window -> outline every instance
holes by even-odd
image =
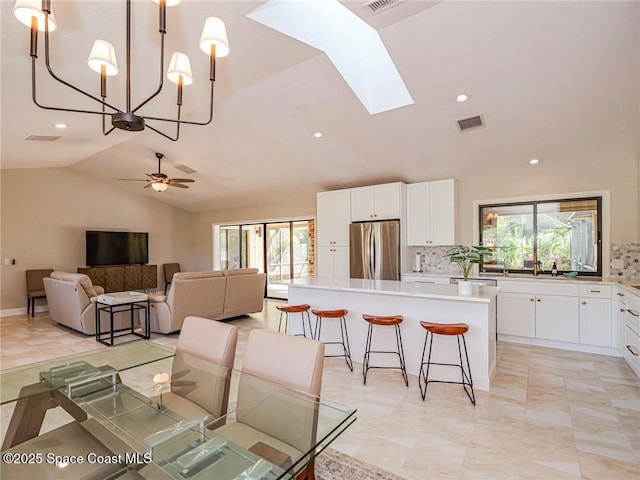
[[[539,272],[550,272],[554,263],[560,273],[564,272],[575,271],[582,275],[602,275],[601,227],[602,197],[587,198],[552,200],[486,205],[479,205],[480,231],[480,244],[496,249],[495,256],[480,267],[482,272],[501,271],[505,268],[514,272],[531,273],[536,261]]]
[[[214,268],[217,268],[215,259],[219,257],[219,269],[257,268],[261,272],[267,273],[267,297],[286,298],[286,286],[278,285],[291,279],[304,278],[315,274],[314,235],[314,220],[290,220],[282,222],[264,222],[249,224],[219,225],[214,230]]]

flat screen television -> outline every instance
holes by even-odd
[[[91,267],[96,266],[148,264],[148,232],[124,232],[102,231],[86,231],[86,265]]]

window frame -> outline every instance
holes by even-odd
[[[595,227],[597,230],[597,270],[592,272],[586,271],[579,271],[577,275],[588,277],[597,277],[601,278],[603,275],[603,248],[604,244],[603,239],[603,205],[606,200],[602,194],[595,194],[585,196],[551,197],[540,199],[515,199],[512,201],[490,201],[477,203],[476,206],[479,245],[483,245],[483,216],[482,212],[484,208],[490,208],[528,205],[532,206],[532,211],[533,219],[532,223],[533,227],[532,239],[533,253],[537,255],[538,247],[538,204],[595,200],[596,204],[597,223]],[[504,268],[496,267],[485,267],[484,263],[480,263],[479,268],[479,273],[493,273],[502,272]],[[532,269],[508,269],[512,273],[532,274]],[[551,270],[538,270],[538,273],[545,274],[550,274]]]

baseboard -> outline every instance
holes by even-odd
[[[0,318],[14,316],[21,316],[27,314],[27,307],[19,307],[21,308],[5,309],[0,310]],[[37,313],[48,312],[48,306],[44,305],[45,306],[36,306],[35,311]]]
[[[585,345],[566,342],[515,336],[502,334],[498,334],[498,340],[501,341],[526,345],[531,345],[552,348],[574,351],[578,352],[591,353],[618,357],[622,357],[622,353],[620,350],[613,348]]]

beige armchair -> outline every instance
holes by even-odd
[[[43,279],[49,310],[49,316],[54,321],[88,335],[95,335],[96,318],[95,307],[97,296],[104,293],[104,289],[100,286],[94,286],[87,275],[67,272],[55,271],[48,277]],[[114,329],[130,327],[130,315],[128,311],[114,314]],[[106,332],[109,328],[109,315],[101,315],[101,330]]]
[[[180,330],[184,319],[188,316],[196,316],[214,320],[219,320],[262,311],[264,302],[264,289],[266,278],[265,273],[258,273],[258,269],[240,269],[234,270],[195,272],[184,272],[174,274],[172,283],[167,295],[149,295],[151,311],[151,331],[166,334]]]
[[[238,269],[222,270],[227,280],[224,304],[223,318],[228,318],[262,311],[264,303],[264,293],[266,278],[266,274],[262,273],[258,273],[258,269],[252,268]]]
[[[324,358],[324,344],[314,340],[283,334],[261,329],[255,329],[250,332],[238,387],[236,417],[236,422],[221,426],[215,432],[246,449],[267,446],[267,450],[280,452],[291,459],[298,458],[314,444],[317,429],[318,413],[312,398],[319,396],[321,389]],[[280,395],[273,391],[273,382],[287,388],[287,393]],[[292,390],[298,390],[300,397],[296,399]],[[313,470],[313,461],[309,468]]]
[[[231,374],[234,362],[238,330],[236,326],[220,322],[213,322],[205,318],[190,316],[185,319],[179,336],[171,374],[171,392],[162,395],[162,404],[169,410],[184,418],[196,416],[206,416],[213,420],[226,414],[228,403]]]
[[[189,316],[196,316],[216,320],[222,318],[223,314],[226,279],[221,271],[209,271],[205,272],[184,272],[175,274],[168,295],[149,295],[151,311],[150,321],[152,332],[167,334],[181,329],[185,318]]]

